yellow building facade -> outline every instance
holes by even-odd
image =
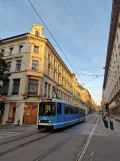
[[[43,34],[43,29],[41,25],[33,24],[31,32],[4,39],[1,40],[0,45],[0,49],[4,54],[4,58],[8,64],[9,68],[9,71],[11,74],[9,82],[1,82],[1,86],[3,87],[2,93],[8,97],[5,101],[5,109],[3,119],[3,123],[11,122],[12,123],[17,124],[17,121],[20,120],[20,124],[33,124],[37,123],[37,118],[40,98],[45,97],[49,98],[56,97],[57,92],[57,97],[61,98],[69,102],[71,102],[80,106],[81,104],[80,91],[83,87],[78,83],[76,77],[67,67],[61,58],[48,40]],[[0,98],[0,103],[4,101]],[[81,107],[86,108],[84,105]]]

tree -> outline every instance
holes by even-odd
[[[8,73],[8,66],[5,60],[3,59],[4,55],[2,51],[0,51],[0,82],[3,81],[4,82],[9,80],[10,73]]]

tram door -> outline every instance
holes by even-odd
[[[62,108],[62,104],[61,103],[57,103],[57,122],[59,123],[64,122],[64,120]]]

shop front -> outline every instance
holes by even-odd
[[[14,123],[15,119],[16,109],[16,103],[10,103],[9,110],[7,123]]]
[[[32,124],[36,124],[37,120],[37,115],[38,107],[38,103],[34,102],[30,102],[32,103],[25,103],[24,109],[23,124],[29,125]]]

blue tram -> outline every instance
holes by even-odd
[[[54,130],[57,129],[66,127],[72,125],[76,123],[81,123],[79,122],[85,121],[86,117],[85,116],[85,110],[81,108],[76,105],[72,104],[69,102],[63,100],[61,99],[54,98],[50,99],[41,99],[41,101],[39,105],[39,109],[38,124],[38,130],[39,130],[46,127],[46,128],[50,128]]]

